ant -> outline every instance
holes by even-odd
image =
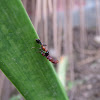
[[[45,49],[47,48],[43,47],[47,45],[42,44],[40,40],[41,39],[36,39],[36,42],[41,45],[42,50],[44,50],[44,51],[49,53],[48,50]]]
[[[41,51],[41,54],[44,56],[50,61],[55,64],[59,63],[57,62],[59,61],[54,59],[49,55],[48,51],[44,53],[45,52]]]
[[[42,44],[40,40],[38,39],[36,39],[36,42],[41,45],[41,54],[44,56],[50,61],[55,64],[59,63],[58,62],[58,60],[54,60],[49,54],[49,51],[45,49],[47,48],[43,47],[47,45]],[[43,52],[44,50],[45,52],[46,53]]]

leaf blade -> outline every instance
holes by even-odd
[[[36,43],[35,39],[39,38],[38,37],[29,18],[28,17],[20,1],[21,0],[1,0],[0,5],[0,16],[1,14],[0,23],[0,28],[1,26],[0,33],[0,62],[0,68],[9,79],[16,87],[19,91],[25,98],[27,100],[68,100],[66,95],[62,87],[57,78],[53,67],[49,61],[39,53],[36,53],[36,50],[30,48],[35,47],[39,48],[40,46]]]

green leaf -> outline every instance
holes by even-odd
[[[21,100],[21,95],[17,95],[12,97],[11,96],[10,100]]]
[[[66,76],[69,65],[68,64],[68,58],[64,56],[62,56],[62,58],[60,62],[59,61],[58,70],[58,76],[60,80],[64,87],[66,87]]]
[[[20,0],[0,0],[0,68],[8,78],[15,86],[24,97],[27,100],[68,100],[66,93],[59,81],[57,77],[54,69],[52,65],[46,58],[41,55],[41,53],[37,53],[37,49],[30,49],[33,47],[40,48],[40,45],[36,43],[35,39],[39,38],[38,37],[33,27],[31,22],[24,9]]]

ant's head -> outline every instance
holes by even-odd
[[[41,41],[39,40],[41,39],[36,39],[36,42],[41,45],[42,45]]]
[[[46,58],[49,54],[49,51],[48,50],[45,54]]]

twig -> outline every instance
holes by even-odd
[[[99,0],[94,1],[96,2],[96,16],[97,14],[96,19],[96,25],[97,23],[96,28],[97,34],[99,34],[100,36],[100,12],[99,14],[100,10],[99,11],[100,7],[99,8],[100,3]]]
[[[89,57],[77,63],[78,66],[83,66],[84,65],[92,62],[99,59],[100,57],[100,53],[97,53],[95,56]]]
[[[57,9],[56,8],[57,4],[57,0],[53,0],[53,35],[54,47],[56,54],[57,55],[58,54],[57,51]]]
[[[83,53],[80,54],[81,58],[84,58],[85,54],[84,56],[84,49],[86,44],[87,39],[86,38],[85,22],[85,17],[84,12],[84,8],[83,3],[84,5],[84,0],[79,0],[80,4],[80,46],[83,51],[82,50]]]
[[[35,21],[35,26],[36,32],[38,27],[38,23],[41,19],[41,0],[37,0],[36,7],[36,8]]]
[[[48,47],[48,26],[47,13],[47,0],[43,0],[43,13],[44,25],[44,37],[45,35],[44,41],[47,45]]]
[[[50,14],[52,14],[53,10],[52,12],[53,9],[52,8],[52,0],[48,0],[48,6]]]

